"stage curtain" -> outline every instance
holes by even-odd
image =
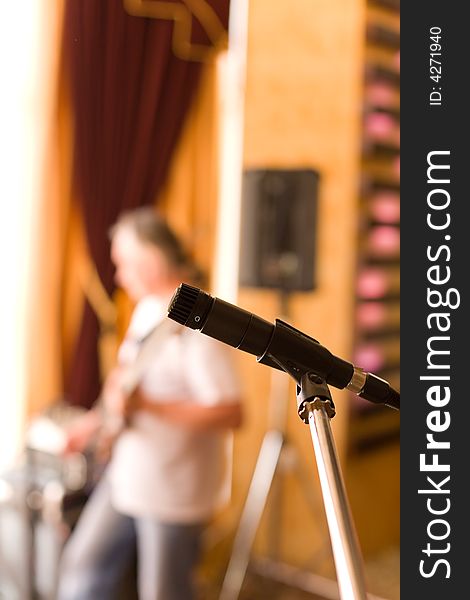
[[[78,220],[83,226],[85,250],[107,295],[113,292],[113,270],[109,257],[108,229],[123,209],[154,203],[166,180],[171,159],[192,101],[198,88],[203,62],[181,59],[174,54],[173,21],[131,15],[126,12],[122,0],[99,2],[95,0],[67,0],[65,4],[63,36],[63,75],[69,90],[73,132],[73,153],[71,199],[78,207]],[[98,348],[99,326],[92,304],[87,301],[84,306],[76,342],[65,379],[65,392],[70,403],[90,406],[97,397],[101,381]],[[213,0],[211,4],[226,29],[228,19],[228,0]],[[206,33],[195,18],[191,41],[198,44],[209,42]]]

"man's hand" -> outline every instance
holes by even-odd
[[[67,430],[65,444],[63,451],[65,455],[76,452],[83,452],[90,443],[92,439],[96,434],[100,427],[101,421],[99,413],[95,410],[91,410],[78,418]]]

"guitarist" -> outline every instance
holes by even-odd
[[[122,215],[111,231],[111,256],[116,268],[116,281],[136,304],[128,330],[119,351],[118,364],[105,381],[101,396],[101,407],[91,409],[68,434],[67,450],[83,451],[106,423],[114,423],[114,433],[119,432],[113,445],[109,464],[86,504],[64,549],[59,570],[58,600],[116,600],[121,574],[131,559],[135,540],[138,553],[138,600],[192,600],[195,596],[192,580],[194,568],[199,558],[200,535],[205,524],[228,499],[229,487],[227,461],[231,429],[240,426],[242,418],[239,385],[227,346],[174,323],[163,332],[149,357],[148,348],[144,368],[141,360],[138,384],[128,388],[129,368],[139,363],[139,351],[143,357],[145,341],[165,323],[168,303],[174,291],[182,281],[197,282],[195,269],[175,235],[153,209],[142,208]]]

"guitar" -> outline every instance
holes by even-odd
[[[182,326],[168,318],[164,318],[140,341],[138,353],[134,361],[124,366],[120,378],[121,391],[125,398],[129,399],[137,388],[144,374],[154,359],[155,353],[164,339],[183,330]],[[129,424],[127,418],[112,414],[107,410],[103,395],[100,395],[95,404],[101,415],[102,424],[94,440],[93,447],[95,453],[103,460],[109,454],[114,443],[121,433]]]

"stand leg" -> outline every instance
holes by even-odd
[[[236,600],[238,596],[243,583],[248,565],[250,553],[254,538],[260,522],[282,449],[284,438],[281,432],[273,430],[265,434],[247,497],[233,545],[233,550],[224,579],[219,600]]]
[[[320,480],[332,546],[341,598],[345,600],[366,600],[367,596],[360,552],[344,484],[330,427],[330,419],[324,408],[309,409],[308,418]]]

